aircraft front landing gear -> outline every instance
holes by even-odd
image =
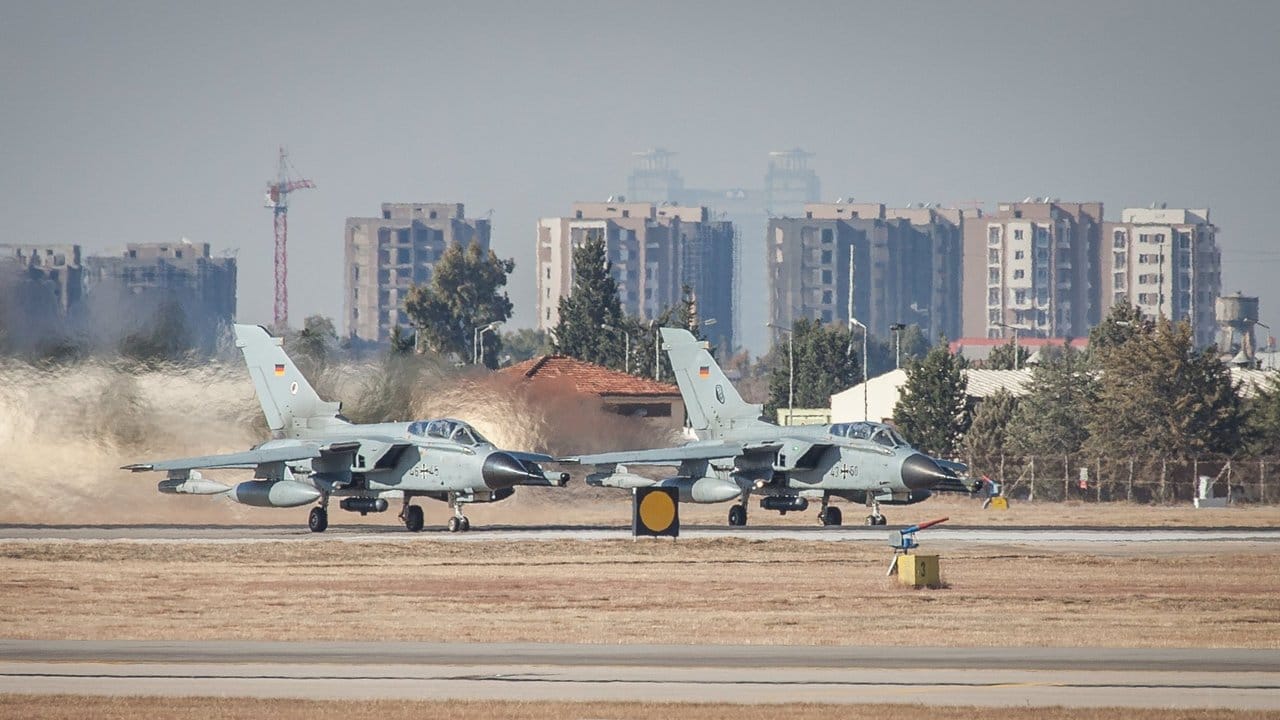
[[[455,497],[450,501],[455,514],[448,522],[448,530],[451,532],[467,532],[470,528],[470,524],[469,519],[464,516],[461,509],[461,505]]]
[[[316,506],[310,511],[308,525],[311,532],[316,533],[321,533],[325,531],[328,524],[327,511],[324,507]]]
[[[736,504],[730,508],[728,515],[728,524],[731,526],[745,526],[747,522],[747,512],[745,504]]]
[[[884,515],[880,513],[880,507],[878,502],[872,501],[872,513],[866,517],[866,524],[869,526],[883,526],[886,524],[887,520]]]

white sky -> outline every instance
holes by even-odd
[[[909,202],[1001,201],[1038,195],[1105,202],[1109,220],[1127,205],[1210,206],[1224,249],[1224,290],[1261,295],[1264,320],[1280,330],[1280,299],[1273,290],[1280,250],[1275,241],[1280,104],[1280,3],[771,2],[395,3],[80,3],[7,1],[0,13],[0,207],[6,242],[78,242],[93,251],[184,237],[239,251],[239,319],[266,323],[272,312],[272,221],[261,200],[280,143],[289,147],[294,164],[319,187],[296,195],[290,211],[291,318],[320,313],[340,318],[343,219],[376,213],[382,201],[462,201],[471,216],[493,211],[496,251],[518,262],[510,289],[517,311],[513,327],[533,323],[533,249],[537,217],[566,213],[571,202],[624,192],[632,151],[664,145],[691,187],[761,186],[768,151],[800,146],[812,152],[825,199],[846,196],[898,205]]]

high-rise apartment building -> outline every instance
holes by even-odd
[[[688,206],[705,206],[713,219],[731,221],[735,227],[736,265],[733,270],[734,283],[733,296],[734,317],[738,325],[733,331],[734,343],[757,353],[768,350],[768,337],[763,321],[769,311],[767,296],[762,290],[767,284],[765,256],[765,236],[769,218],[773,216],[801,216],[805,203],[816,202],[821,194],[818,175],[807,165],[811,154],[799,149],[769,153],[768,167],[762,185],[715,188],[699,188],[687,187],[682,176],[671,164],[672,152],[660,148],[637,153],[637,165],[628,179],[626,200],[659,203],[665,202]]]
[[[1106,307],[1126,299],[1150,317],[1165,316],[1176,322],[1186,320],[1191,324],[1196,344],[1204,347],[1214,342],[1217,329],[1214,311],[1215,300],[1221,293],[1221,256],[1216,241],[1216,227],[1210,222],[1208,209],[1129,208],[1122,211],[1121,222],[1104,222],[1100,297]]]
[[[404,301],[412,285],[430,283],[435,264],[451,244],[479,243],[482,249],[488,251],[490,240],[490,223],[488,219],[465,219],[463,203],[383,203],[380,218],[347,218],[345,229],[345,288],[344,311],[347,335],[363,340],[375,342],[387,342],[396,324],[408,328],[411,324],[404,310]]]
[[[865,324],[874,336],[889,337],[893,323],[917,324],[933,338],[943,334],[954,338],[960,327],[961,258],[963,212],[955,209],[926,207],[889,209],[881,203],[805,203],[802,217],[773,218],[769,221],[767,243],[769,322],[786,328],[798,318],[844,323],[849,321],[849,298],[852,289],[854,317]]]
[[[539,221],[537,235],[537,300],[538,328],[548,331],[559,323],[559,299],[570,294],[573,283],[572,251],[588,239],[603,238],[624,312],[649,320],[681,301],[682,286],[689,285],[695,297],[699,316],[704,322],[714,318],[715,323],[704,325],[703,334],[716,346],[733,347],[733,308],[734,228],[731,222],[712,220],[706,207],[640,202],[574,203],[570,217],[545,218]]]
[[[1012,337],[1014,332],[1030,337],[1083,337],[1101,318],[1099,249],[1102,241],[1102,203],[1068,203],[1038,199],[999,205],[996,214],[965,218],[964,230],[963,333],[965,337]]]

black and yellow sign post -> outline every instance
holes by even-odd
[[[634,489],[633,504],[633,536],[668,536],[674,538],[679,536],[678,489],[666,487],[644,487]]]

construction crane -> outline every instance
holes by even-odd
[[[286,150],[280,146],[277,179],[268,181],[265,206],[273,210],[274,230],[274,276],[275,280],[274,297],[274,326],[277,331],[282,331],[288,327],[287,259],[287,214],[289,194],[296,190],[314,188],[315,184],[307,179],[293,179],[296,171],[288,161]]]

